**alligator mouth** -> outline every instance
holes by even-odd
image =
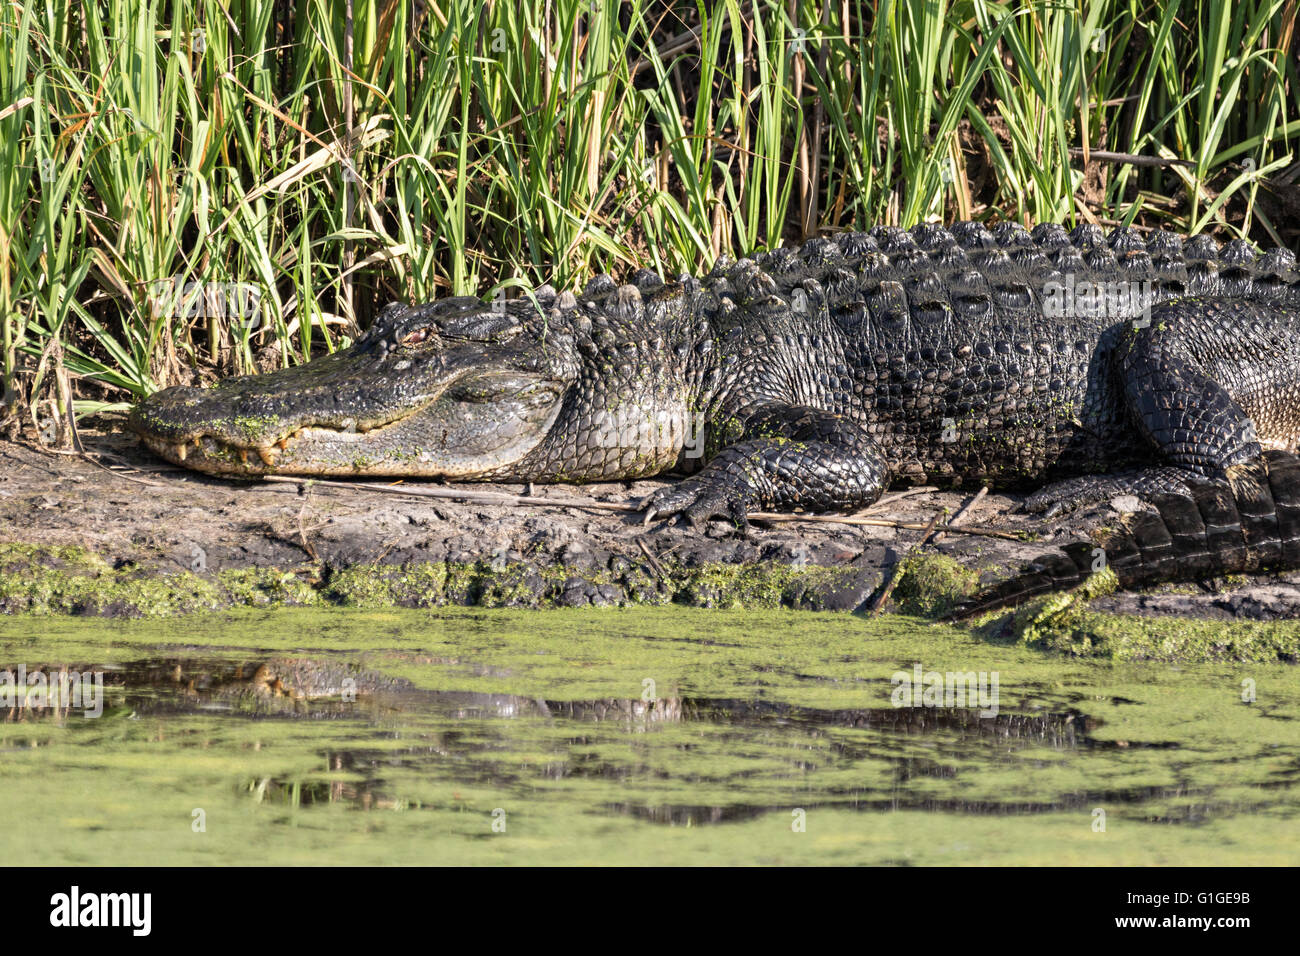
[[[326,442],[345,445],[351,441],[359,447],[373,439],[372,433],[405,421],[428,405],[380,423],[346,423],[338,427],[325,424],[304,425],[290,429],[270,443],[245,444],[229,440],[210,432],[202,432],[179,441],[171,441],[142,430],[136,430],[143,442],[151,451],[170,461],[192,467],[199,464],[199,459],[223,462],[237,462],[251,473],[257,471],[258,462],[269,472],[274,472],[282,453],[288,450],[291,443],[310,442]]]
[[[469,372],[452,378],[435,394],[404,408],[348,417],[333,411],[328,417],[299,411],[296,422],[272,415],[246,416],[235,415],[222,390],[169,389],[158,393],[134,409],[127,424],[149,450],[169,462],[215,475],[253,478],[269,474],[411,476],[446,478],[469,478],[515,462],[539,443],[557,417],[564,385],[534,373],[503,371]]]

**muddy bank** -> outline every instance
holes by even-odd
[[[360,490],[219,480],[164,464],[143,451],[131,436],[107,429],[82,434],[89,457],[47,453],[26,445],[0,442],[0,611],[64,612],[117,616],[270,604],[567,606],[683,603],[702,606],[773,606],[852,611],[867,607],[922,533],[917,530],[804,523],[758,524],[746,539],[719,521],[700,534],[683,525],[657,522],[645,528],[634,515],[584,509],[470,503],[385,495]],[[969,524],[1022,531],[1025,541],[951,533],[914,555],[885,609],[941,614],[954,595],[1008,573],[1053,547],[1118,519],[1107,505],[1050,524],[1015,512],[1020,498],[989,493],[968,517]],[[1172,586],[1147,594],[1119,593],[1095,599],[1093,609],[1156,617],[1273,620],[1300,616],[1300,574]],[[924,493],[879,506],[871,517],[908,524],[926,524],[937,511],[955,513],[971,496],[966,492]],[[535,496],[621,502],[643,496],[662,483],[644,481],[571,487],[536,485]],[[523,494],[522,485],[457,486]]]

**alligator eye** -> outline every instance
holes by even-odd
[[[410,332],[400,340],[400,345],[409,347],[417,345],[426,340],[430,330],[426,327]]]

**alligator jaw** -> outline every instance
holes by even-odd
[[[134,415],[128,424],[152,452],[171,462],[214,474],[248,476],[277,473],[277,466],[286,451],[304,438],[339,444],[362,443],[371,432],[399,424],[428,406],[422,405],[407,414],[391,418],[387,421],[360,423],[345,418],[339,427],[321,423],[292,427],[280,435],[273,431],[259,436],[259,441],[246,443],[235,441],[202,428],[193,434],[176,437],[151,431],[141,416]]]
[[[455,376],[432,400],[423,400],[404,413],[359,422],[345,416],[334,424],[309,419],[296,424],[276,422],[273,415],[256,430],[233,428],[232,417],[220,409],[221,395],[211,391],[165,393],[153,406],[147,402],[135,411],[128,423],[149,450],[170,462],[205,473],[227,477],[254,478],[270,474],[321,476],[414,476],[434,478],[472,478],[516,463],[546,436],[558,413],[566,385],[536,373],[492,370]],[[202,404],[205,395],[212,394],[216,410]]]
[[[143,432],[139,432],[142,442],[150,451],[168,461],[194,469],[215,474],[252,477],[280,472],[277,466],[289,446],[304,437],[340,442],[360,442],[370,429],[337,429],[326,426],[311,426],[296,429],[268,444],[245,445],[229,442],[212,434],[202,434],[180,441],[171,441]]]

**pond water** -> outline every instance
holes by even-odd
[[[384,864],[461,863],[1296,864],[1300,859],[1300,669],[1284,665],[1113,664],[985,643],[967,632],[907,618],[666,608],[640,611],[248,611],[142,623],[18,617],[0,621],[0,671],[22,673],[102,675],[102,699],[54,700],[34,694],[0,710],[0,850],[7,860],[32,864]]]

